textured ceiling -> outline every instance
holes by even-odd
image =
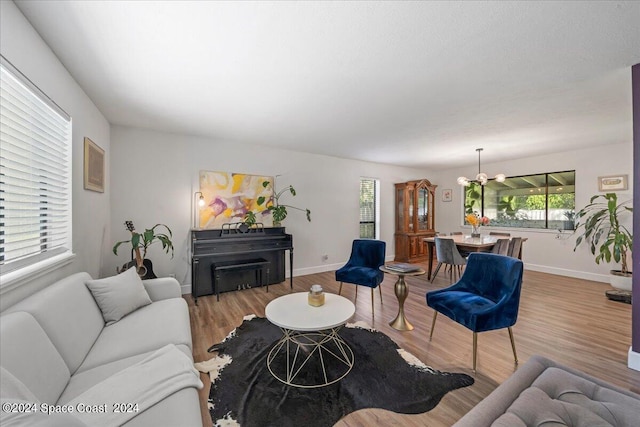
[[[232,142],[270,145],[288,149],[391,164],[440,169],[475,163],[477,147],[484,147],[483,161],[488,162],[628,141],[632,139],[630,66],[640,62],[640,2],[217,2],[195,1],[17,1],[16,4],[112,124],[205,136]]]

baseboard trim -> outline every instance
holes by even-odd
[[[540,265],[535,264],[525,263],[525,269],[529,270],[564,276],[599,282],[609,283],[609,276],[601,274],[588,273],[580,271],[559,268]],[[345,265],[347,261],[344,262],[328,264],[304,268],[294,269],[294,277],[298,276],[302,276],[330,271],[334,271]],[[192,288],[190,282],[181,286],[181,290],[182,294],[190,294]],[[394,261],[395,255],[388,255],[384,261],[389,262]],[[286,269],[285,276],[288,280],[290,271]]]
[[[629,349],[628,358],[628,367],[637,371],[640,371],[640,353],[636,352],[633,351],[631,346]]]
[[[294,272],[294,277],[302,276],[336,270],[340,268],[346,264],[346,260],[344,263],[325,264],[317,266],[297,269],[294,269],[293,274]],[[289,277],[287,269],[286,275],[287,279]]]
[[[558,275],[582,279],[587,280],[600,282],[609,283],[609,275],[605,274],[600,274],[590,273],[579,271],[548,266],[525,263],[525,269],[528,270],[542,272],[550,274]]]
[[[344,266],[348,261],[347,260],[337,263],[329,264],[325,264],[318,266],[296,269],[294,269],[294,276],[302,276],[330,271],[334,271]],[[385,262],[389,262],[394,260],[395,255],[390,255],[385,258]],[[289,277],[287,269],[286,274],[287,279]]]

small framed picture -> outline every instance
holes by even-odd
[[[606,191],[622,191],[628,189],[628,175],[623,175],[604,176],[598,177],[598,181],[599,191],[605,192]]]
[[[452,200],[452,189],[443,189],[442,192],[442,201],[445,202],[451,202]]]
[[[88,138],[84,137],[84,188],[88,190],[104,193],[105,170],[104,159],[104,150]]]

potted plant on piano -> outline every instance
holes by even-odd
[[[274,180],[273,187],[274,191],[274,195],[271,199],[267,199],[263,196],[260,196],[257,200],[257,205],[260,206],[264,205],[271,211],[273,220],[273,227],[280,227],[282,222],[287,217],[288,213],[287,208],[293,209],[305,212],[306,214],[307,221],[311,222],[311,211],[308,209],[304,209],[293,206],[287,204],[281,203],[280,198],[288,193],[292,196],[296,196],[296,191],[293,186],[290,185],[277,192],[275,186],[275,177]],[[252,212],[248,212],[244,219],[245,223],[250,226],[256,223],[256,215]],[[271,181],[266,180],[261,184],[265,188],[272,185]]]
[[[114,246],[112,250],[115,255],[118,255],[118,250],[121,244],[131,243],[131,260],[123,265],[121,269],[118,269],[118,273],[132,267],[136,268],[141,279],[149,279],[157,277],[153,271],[153,266],[151,260],[147,259],[147,249],[154,243],[160,242],[163,249],[168,255],[170,251],[173,259],[174,249],[171,239],[172,233],[169,227],[163,224],[157,224],[141,233],[137,232],[132,222],[128,220],[124,224],[131,235],[130,239],[117,242]]]
[[[613,287],[625,291],[631,291],[632,273],[629,269],[628,258],[632,251],[633,241],[633,234],[624,224],[625,216],[633,212],[633,208],[629,206],[629,201],[618,203],[617,193],[605,193],[607,194],[591,196],[590,203],[576,213],[576,232],[580,233],[576,240],[574,250],[582,243],[588,244],[592,254],[596,255],[595,260],[598,265],[602,261],[608,263],[613,261],[620,264],[620,270],[610,270],[610,282]]]

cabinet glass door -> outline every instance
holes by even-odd
[[[417,203],[417,224],[420,231],[429,229],[428,224],[428,211],[429,207],[428,198],[429,193],[427,189],[423,187],[419,187],[417,191],[418,198]]]
[[[413,189],[409,189],[407,193],[408,213],[408,232],[413,232],[414,230],[414,191]]]
[[[396,210],[397,208],[396,222],[396,231],[400,232],[404,230],[404,210],[405,210],[403,197],[403,193],[404,193],[403,189],[396,189],[396,199],[397,203]]]

